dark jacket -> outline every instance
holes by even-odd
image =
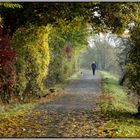
[[[92,69],[96,69],[96,64],[94,63],[91,64]]]

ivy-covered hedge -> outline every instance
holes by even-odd
[[[48,73],[48,65],[50,60],[50,56],[48,44],[48,37],[49,27],[43,26],[39,26],[41,27],[31,25],[27,25],[23,27],[21,27],[14,33],[12,41],[13,47],[17,54],[16,68],[17,74],[17,83],[16,90],[21,99],[25,99],[25,97],[40,95],[43,95],[45,90],[44,81]]]

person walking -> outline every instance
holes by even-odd
[[[96,65],[95,61],[93,61],[91,65],[92,71],[93,71],[93,75],[95,75]]]

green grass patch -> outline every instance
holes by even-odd
[[[79,71],[75,73],[64,81],[56,84],[49,88],[53,88],[58,89],[60,88],[60,89],[65,87],[65,85],[77,79],[80,74],[80,71]]]
[[[66,82],[72,81],[77,79],[80,74],[80,71],[79,71],[75,73],[66,80]]]
[[[136,119],[133,115],[133,114],[137,113],[137,107],[127,94],[124,87],[119,85],[118,83],[118,79],[112,75],[106,72],[101,72],[103,71],[100,72],[102,79],[102,92],[100,104],[102,114],[103,113],[107,120],[102,128],[99,128],[99,135],[102,137],[140,137],[140,119]]]
[[[28,112],[36,106],[36,103],[27,103],[23,104],[19,104],[11,106],[6,107],[8,106],[1,106],[0,109],[0,119],[8,118],[22,115]]]

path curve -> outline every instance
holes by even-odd
[[[97,128],[100,124],[100,118],[95,112],[94,114],[94,110],[96,110],[96,104],[101,93],[101,80],[99,74],[97,74],[93,76],[91,71],[89,70],[82,70],[82,72],[77,80],[74,81],[67,85],[64,90],[65,92],[64,96],[48,103],[43,103],[41,104],[37,107],[30,113],[29,114],[23,126],[25,131],[22,135],[22,136],[27,137],[97,137]],[[34,114],[37,114],[36,117],[35,119]],[[31,127],[29,127],[29,122],[30,124]]]

